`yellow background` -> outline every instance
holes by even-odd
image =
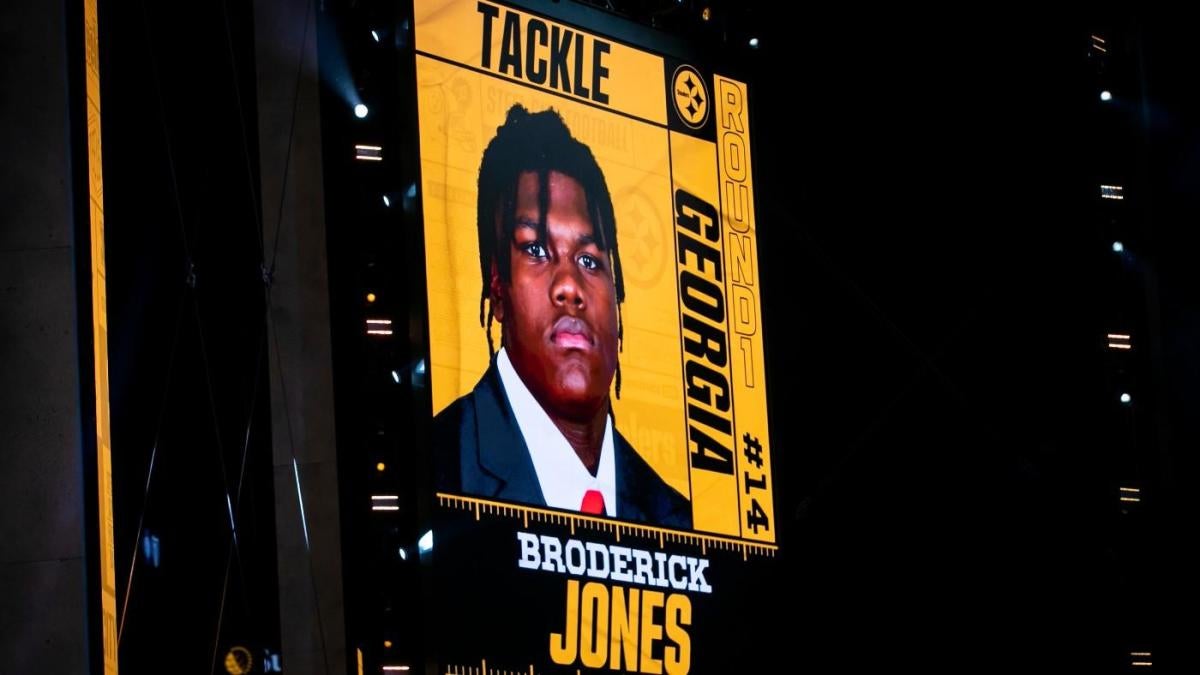
[[[737,476],[692,468],[691,477],[694,529],[727,534],[741,534]],[[670,136],[674,183],[676,188],[682,189],[715,206],[718,202],[718,182],[715,145],[711,142],[673,131]],[[683,349],[681,337],[676,343],[676,355],[678,359]],[[736,447],[736,426],[733,435],[735,462],[738,453]],[[730,369],[721,367],[720,371],[728,378]],[[685,430],[680,430],[681,440],[686,443]],[[735,396],[733,402],[735,412],[739,401]]]
[[[613,401],[618,429],[666,482],[686,496],[690,494],[684,420],[678,305],[674,264],[674,230],[667,130],[561,97],[417,55],[417,72],[429,309],[432,393],[435,414],[473,388],[488,366],[487,340],[478,322],[481,286],[476,219],[478,167],[484,150],[512,105],[519,102],[533,112],[553,108],[560,113],[574,136],[591,148],[608,182],[616,214],[618,238],[627,297],[622,306],[624,341],[620,361],[623,376],[622,399]],[[497,347],[500,341],[498,325],[493,328]]]
[[[746,85],[718,75],[714,78],[718,136],[719,168],[722,183],[729,181],[728,167],[740,163],[745,167],[744,182],[751,197],[744,204],[745,210],[739,214],[722,189],[722,229],[726,236],[727,310],[729,314],[730,361],[734,377],[731,381],[735,405],[734,414],[737,448],[734,455],[738,465],[737,478],[741,500],[742,537],[770,543],[776,541],[778,526],[774,516],[773,501],[774,478],[771,472],[771,445],[768,438],[767,402],[761,300],[753,193],[749,117]],[[749,290],[750,310],[757,328],[752,336],[742,336],[733,328],[736,324],[735,314],[740,310],[733,286],[736,281]],[[769,529],[752,530],[746,525],[746,514],[752,507],[751,498],[756,500],[769,519]],[[742,438],[747,432],[761,443],[761,468],[749,462],[742,451]],[[733,110],[727,97],[736,91],[742,104],[740,132],[731,117]],[[766,475],[767,483],[765,489],[747,488],[747,472],[756,479]],[[735,248],[734,240],[738,229],[745,229],[750,246]],[[729,142],[731,133],[741,136],[745,143],[737,149]],[[735,262],[735,251],[745,251],[747,259]],[[731,226],[738,221],[739,227]]]

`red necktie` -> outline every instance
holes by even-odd
[[[606,513],[604,497],[599,490],[590,489],[585,492],[580,509],[581,513],[601,515]]]

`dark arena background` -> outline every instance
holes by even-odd
[[[0,535],[0,672],[108,673],[826,673],[912,670],[922,672],[1197,673],[1192,623],[1200,432],[1200,241],[1200,105],[1194,30],[1187,18],[1122,2],[1052,15],[1044,8],[812,7],[744,0],[201,0],[197,2],[11,0],[0,7],[4,229],[0,231],[5,514]],[[476,383],[487,358],[475,244],[479,154],[514,103],[557,110],[609,178],[628,295],[622,307],[624,396],[610,408],[655,481],[680,493],[691,510],[683,526],[618,511],[613,519],[509,495],[447,485],[434,416]],[[705,325],[729,345],[697,381],[688,354],[689,284],[706,270],[728,312]],[[729,432],[730,446],[697,440],[698,419]],[[734,175],[746,175],[745,212],[735,209]],[[638,310],[664,288],[669,312]],[[460,267],[470,308],[452,307]],[[662,360],[646,346],[657,334],[672,351]],[[482,428],[483,447],[502,432]]]

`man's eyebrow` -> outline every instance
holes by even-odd
[[[522,217],[518,216],[514,223],[514,235],[517,229],[524,228],[532,229],[536,231],[539,229],[537,221],[527,217]],[[576,246],[580,247],[584,247],[593,245],[599,247],[599,242],[594,234],[581,234],[576,239]]]

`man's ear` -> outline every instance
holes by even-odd
[[[503,284],[498,271],[497,259],[493,256],[491,262],[490,282],[489,286],[490,290],[490,303],[492,313],[496,321],[503,323],[504,319]]]

